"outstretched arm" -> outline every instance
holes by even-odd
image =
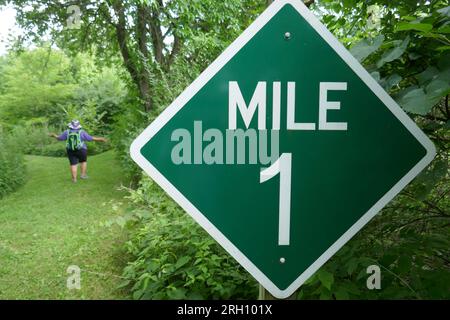
[[[81,136],[82,140],[87,141],[105,142],[108,140],[102,137],[97,137],[89,135],[86,131],[82,131],[81,134]]]
[[[93,141],[101,142],[105,142],[106,144],[107,140],[108,139],[101,137],[92,137],[93,139]]]
[[[54,138],[58,140],[59,141],[63,141],[67,139],[67,132],[62,133],[64,134],[58,135],[54,133],[49,133],[49,136]]]

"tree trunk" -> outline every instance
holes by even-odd
[[[125,16],[121,2],[115,2],[114,9],[115,13],[118,18],[118,22],[115,26],[116,30],[116,35],[119,47],[122,57],[124,61],[124,64],[132,79],[137,85],[139,82],[137,69],[131,58],[130,52],[127,44],[126,21]]]
[[[146,44],[147,39],[145,27],[145,17],[142,18],[141,14],[146,12],[138,12],[138,30],[137,34],[139,46],[139,51],[142,56],[141,63],[142,61],[140,68],[133,59],[130,52],[127,41],[128,40],[126,26],[126,18],[122,2],[120,1],[115,1],[113,5],[114,12],[117,17],[118,21],[115,25],[117,39],[119,47],[124,63],[126,69],[130,75],[132,80],[135,84],[139,92],[139,95],[143,102],[145,111],[150,111],[152,108],[152,101],[150,93],[150,76],[147,68],[146,67],[146,59],[148,59],[148,52]]]
[[[153,105],[152,101],[150,83],[150,74],[148,65],[149,59],[149,53],[147,45],[147,22],[146,24],[147,10],[148,10],[145,4],[140,4],[142,5],[138,5],[137,14],[137,26],[136,35],[138,44],[139,52],[140,67],[139,82],[139,86],[140,96],[144,103],[144,107],[147,112],[151,110]]]
[[[150,30],[152,37],[153,48],[155,61],[161,65],[163,64],[163,43],[162,34],[161,30],[159,26],[159,20],[158,22],[156,17],[152,17],[149,22],[150,26]]]
[[[162,0],[158,0],[157,5],[153,8],[151,13],[149,16],[149,21],[150,31],[153,47],[155,61],[162,66],[164,61],[163,49],[164,45],[163,38],[160,21],[160,12],[163,8],[163,4]]]
[[[139,84],[139,87],[140,97],[143,101],[144,105],[144,110],[147,112],[151,111],[153,106],[153,102],[152,98],[150,94],[150,84],[147,78],[147,77],[144,76],[141,80]]]
[[[167,72],[170,71],[170,68],[173,63],[174,62],[177,55],[180,52],[182,44],[181,40],[179,36],[175,34],[174,36],[174,40],[172,49],[170,55],[167,57],[165,65],[165,69]]]

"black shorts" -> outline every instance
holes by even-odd
[[[67,149],[67,154],[69,159],[70,165],[72,165],[73,166],[79,164],[77,163],[82,163],[87,161],[87,151],[86,149],[82,149],[74,151]]]

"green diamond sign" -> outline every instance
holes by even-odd
[[[288,297],[334,254],[423,169],[428,165],[435,155],[435,147],[424,134],[344,47],[299,0],[277,0],[184,91],[132,144],[131,153],[134,160],[189,214],[274,296],[280,298]]]

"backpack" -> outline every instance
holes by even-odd
[[[68,150],[75,151],[79,150],[83,147],[83,143],[81,139],[81,130],[70,132],[72,131],[68,130],[66,145],[66,147]]]

